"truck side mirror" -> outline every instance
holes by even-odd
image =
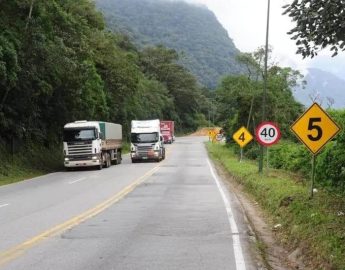
[[[164,141],[163,136],[160,136],[160,140],[164,145]]]
[[[101,131],[99,134],[99,138],[103,140],[104,140],[104,135]]]

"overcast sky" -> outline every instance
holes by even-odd
[[[244,52],[251,52],[260,46],[264,45],[265,41],[267,10],[267,0],[185,0],[191,2],[205,5],[215,13],[218,19],[227,31],[237,47]],[[329,57],[328,51],[323,52],[319,58],[303,60],[301,56],[295,54],[296,50],[296,46],[287,33],[294,25],[288,16],[281,15],[283,11],[282,6],[291,2],[291,0],[271,0],[271,17],[269,42],[273,47],[273,59],[277,61],[282,65],[291,66],[302,71],[309,67],[314,66],[341,75],[345,76],[345,57],[343,53],[340,57],[333,58]]]

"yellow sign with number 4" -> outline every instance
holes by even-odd
[[[233,134],[233,138],[236,143],[242,148],[246,146],[247,144],[253,140],[253,137],[251,133],[243,126]]]
[[[323,110],[319,104],[314,103],[306,112],[299,117],[291,127],[291,129],[301,142],[303,142],[311,152],[315,155],[324,147],[327,142],[337,135],[340,130],[340,128],[327,113]]]

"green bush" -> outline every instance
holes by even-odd
[[[311,170],[311,156],[308,151],[304,146],[305,145],[298,144],[291,142],[285,141],[281,141],[280,143],[274,146],[270,147],[269,152],[269,162],[271,166],[278,169],[282,169],[300,173],[306,177]]]
[[[0,156],[1,160],[0,169],[0,185],[12,183],[54,171],[59,170],[63,167],[63,162],[62,145],[56,145],[49,147],[37,144],[28,143],[16,148],[11,149],[5,143],[0,143]]]
[[[331,188],[335,188],[341,191],[345,191],[345,145],[338,142],[333,142],[328,145],[324,151],[320,154],[317,160],[316,173],[317,180],[324,186]]]
[[[317,157],[316,170],[316,180],[318,185],[329,188],[336,189],[339,191],[345,191],[345,129],[344,131],[345,123],[345,110],[333,110],[329,112],[330,116],[337,122],[341,129],[341,131],[334,140],[326,145],[325,149],[323,149]],[[280,143],[270,148],[270,165],[275,168],[287,170],[300,173],[306,177],[310,177],[311,167],[311,155],[307,149],[303,144],[286,141],[281,141]]]

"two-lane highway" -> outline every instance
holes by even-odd
[[[232,197],[223,187],[208,159],[204,144],[204,138],[194,137],[184,137],[177,140],[169,149],[167,159],[160,163],[145,163],[131,164],[127,156],[121,165],[98,171],[93,170],[56,173],[0,188],[0,269],[77,269],[84,270],[91,269],[227,269],[256,269],[249,251],[248,229],[240,208]]]

